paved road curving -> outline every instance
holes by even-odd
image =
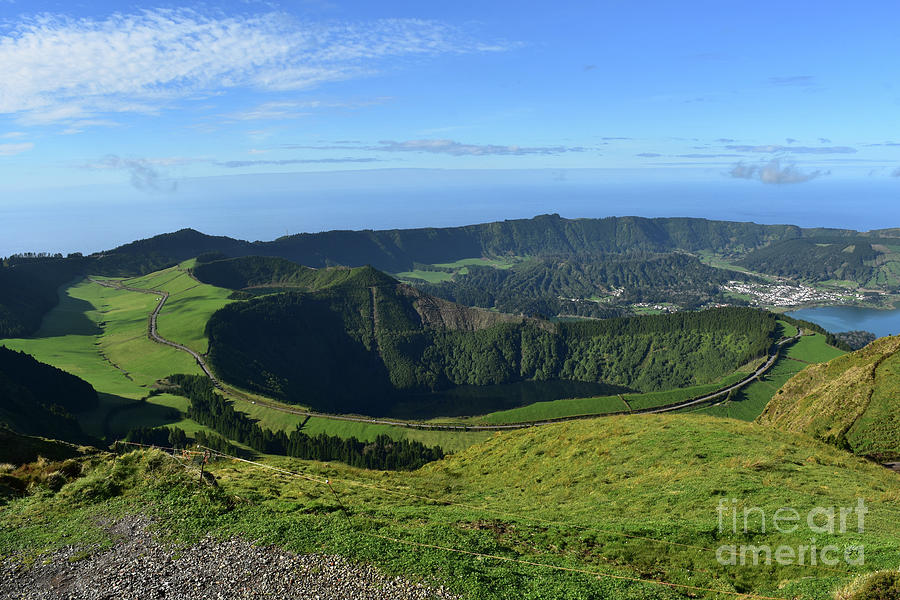
[[[107,280],[109,281],[88,278],[93,282],[105,287],[141,293],[157,295],[159,299],[158,303],[151,314],[149,318],[148,334],[151,339],[159,343],[170,346],[188,353],[193,357],[204,372],[217,388],[222,388],[221,384],[216,378],[200,354],[185,346],[169,340],[158,334],[158,318],[161,311],[169,296],[168,292],[160,290],[150,290],[125,286],[115,281]]]
[[[774,347],[766,362],[750,375],[739,382],[700,397],[662,406],[636,410],[571,416],[532,421],[500,424],[486,424],[478,425],[427,423],[371,418],[360,416],[320,413],[290,408],[259,399],[252,400],[257,404],[274,410],[302,416],[363,423],[395,426],[423,430],[462,431],[487,431],[512,430],[563,422],[611,416],[634,414],[654,414],[670,412],[707,403],[740,389],[764,375],[775,363],[783,346],[800,338],[804,333],[798,328],[798,333],[793,337],[780,340]],[[188,347],[166,339],[158,334],[158,318],[161,310],[169,296],[169,292],[129,287],[115,281],[88,278],[93,282],[106,287],[160,296],[159,302],[150,316],[148,333],[150,338],[155,341],[189,353],[216,387],[224,392],[229,393],[214,375],[201,355]]]

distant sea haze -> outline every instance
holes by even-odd
[[[181,180],[173,193],[150,193],[125,186],[96,186],[21,192],[0,191],[0,256],[23,251],[91,252],[190,226],[205,233],[251,240],[269,240],[288,234],[339,229],[376,229],[453,226],[557,213],[566,218],[620,216],[682,216],[772,224],[785,223],[808,227],[833,227],[866,230],[900,225],[900,179],[848,181],[823,178],[802,184],[773,185],[715,177],[665,177],[658,173],[590,170],[491,171],[377,170],[323,173],[250,175]]]

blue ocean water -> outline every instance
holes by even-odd
[[[0,257],[21,251],[88,252],[108,249],[133,240],[188,227],[216,235],[266,240],[288,234],[336,229],[373,229],[460,225],[554,213],[570,218],[617,216],[681,216],[867,230],[900,225],[900,178],[845,180],[823,178],[796,185],[767,185],[754,181],[728,179],[718,173],[681,173],[628,170],[578,170],[478,171],[402,169],[316,173],[241,175],[180,180],[174,193],[152,193],[123,186],[97,186],[16,192],[0,191]]]

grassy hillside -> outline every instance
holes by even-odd
[[[58,440],[20,434],[0,426],[0,464],[20,465],[36,461],[42,458],[53,461],[65,460],[87,454],[96,450],[86,446],[78,446]]]
[[[169,292],[169,297],[159,316],[158,325],[160,335],[168,339],[189,347],[204,355],[208,348],[208,340],[205,334],[205,323],[213,313],[231,302],[229,298],[230,292],[226,289],[202,283],[190,276],[190,270],[194,265],[194,261],[187,261],[179,265],[141,277],[122,280],[123,285],[140,289],[160,289]]]
[[[758,422],[788,431],[800,432],[849,449],[858,454],[878,459],[900,459],[900,404],[897,393],[900,387],[900,336],[880,339],[859,351],[834,359],[827,363],[807,368],[787,382],[775,396],[759,418]]]
[[[171,458],[158,453],[132,453],[114,461],[98,457],[85,466],[85,476],[53,492],[15,500],[0,511],[0,555],[23,552],[28,556],[78,539],[84,542],[111,543],[96,517],[103,514],[107,523],[118,515],[143,512],[156,517],[155,528],[171,541],[193,541],[209,532],[217,536],[241,535],[262,544],[278,544],[294,551],[339,553],[406,576],[443,583],[468,598],[719,598],[725,592],[781,598],[826,598],[862,573],[894,567],[900,562],[898,509],[900,483],[895,474],[822,443],[756,425],[710,418],[670,415],[600,419],[494,435],[483,444],[410,473],[383,473],[288,459],[269,459],[265,463],[303,474],[297,477],[227,460],[207,467],[218,478],[218,487],[197,486],[196,477]],[[796,547],[810,544],[808,528],[780,534],[770,526],[763,532],[758,512],[752,513],[748,530],[733,533],[727,520],[720,531],[717,507],[734,499],[739,510],[755,506],[770,519],[779,508],[791,507],[803,515],[820,506],[855,507],[861,497],[867,506],[864,530],[816,534],[818,546],[864,544],[865,565],[729,565],[716,560],[717,548],[745,544]]]
[[[156,296],[108,288],[86,280],[64,289],[57,307],[47,314],[40,330],[32,337],[0,340],[9,348],[25,351],[42,361],[76,375],[89,382],[99,392],[100,402],[95,410],[74,413],[85,431],[95,437],[124,435],[135,424],[161,425],[179,420],[176,404],[182,400],[166,395],[147,397],[155,381],[174,372],[202,373],[195,362],[185,353],[153,342],[147,338],[148,316],[157,302]],[[170,269],[147,281],[129,281],[129,283],[148,283],[151,287],[171,289],[174,293],[170,300],[177,311],[181,297],[199,294],[197,290],[188,291],[189,287],[199,285],[182,271]],[[196,314],[182,322],[181,328],[175,332],[160,321],[160,332],[202,350],[206,343],[202,335],[203,321],[196,323]],[[202,310],[204,300],[190,301],[193,310]],[[222,304],[213,302],[206,310],[211,313]]]
[[[782,386],[792,377],[812,364],[822,363],[845,353],[827,344],[825,335],[815,333],[806,335],[783,350],[781,356],[776,363],[763,377],[743,388],[724,402],[698,411],[709,415],[751,421],[757,418]],[[785,337],[791,337],[796,334],[796,327],[784,321],[780,321]]]

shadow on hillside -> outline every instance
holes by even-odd
[[[98,335],[102,334],[102,328],[88,317],[86,313],[96,309],[90,302],[70,296],[68,291],[63,290],[60,294],[59,304],[44,317],[40,330],[35,334],[34,338],[43,338],[67,335]]]
[[[423,420],[438,417],[452,417],[481,415],[497,411],[515,408],[539,402],[570,398],[582,398],[631,393],[635,391],[626,387],[607,384],[560,380],[526,381],[507,384],[487,386],[461,386],[448,390],[430,393],[408,394],[398,397],[386,416],[405,419]]]
[[[132,400],[109,394],[101,393],[102,402],[115,405],[105,414],[102,423],[102,432],[108,442],[123,438],[132,429],[139,427],[156,427],[177,422],[182,419],[180,412],[174,408],[152,403],[145,400]]]

